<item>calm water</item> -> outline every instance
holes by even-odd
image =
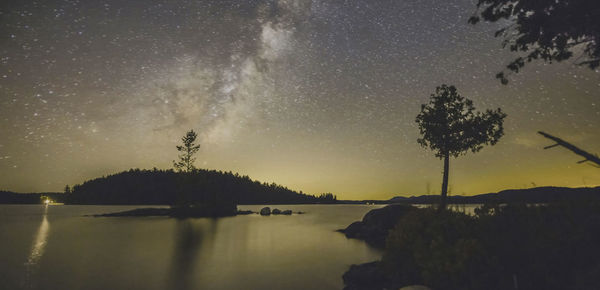
[[[274,207],[307,212],[303,215],[265,217],[257,215],[212,219],[207,218],[179,220],[161,217],[127,217],[95,218],[82,215],[112,212],[138,208],[129,206],[56,206],[30,205],[0,205],[0,289],[303,289],[340,289],[343,285],[341,277],[351,264],[362,263],[379,259],[382,253],[357,240],[348,240],[341,234],[334,231],[362,218],[365,213],[381,206],[351,205],[287,205]],[[240,209],[260,210],[261,206],[239,206]]]

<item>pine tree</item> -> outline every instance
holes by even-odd
[[[179,161],[177,162],[173,161],[173,165],[175,169],[179,171],[190,172],[194,171],[197,168],[193,165],[196,159],[194,156],[198,151],[200,149],[200,145],[195,143],[197,135],[193,130],[189,130],[186,134],[182,139],[183,145],[176,146],[177,150],[182,153],[178,155]]]

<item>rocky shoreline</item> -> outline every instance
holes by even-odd
[[[346,228],[338,230],[339,232],[344,233],[347,238],[350,238],[363,240],[372,246],[381,249],[385,247],[385,241],[388,233],[406,213],[417,208],[410,205],[398,204],[389,205],[382,208],[371,210],[363,217],[362,221],[358,221],[351,224]]]
[[[384,249],[389,231],[394,228],[400,219],[407,213],[418,209],[412,205],[398,204],[394,204],[377,209],[371,210],[365,215],[361,221],[354,222],[344,229],[337,230],[348,238],[364,240],[368,244],[373,247],[380,249]],[[380,261],[375,261],[356,265],[351,265],[348,271],[344,273],[342,277],[345,285],[344,290],[391,289],[390,287],[398,289],[397,285],[391,282],[382,271]],[[422,288],[413,288],[417,286],[410,286],[405,289],[424,289]]]

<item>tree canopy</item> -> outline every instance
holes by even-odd
[[[545,0],[537,1],[515,0],[478,0],[476,13],[469,19],[469,23],[475,24],[482,20],[492,22],[507,22],[506,26],[496,31],[495,36],[504,38],[502,46],[516,52],[526,52],[526,55],[520,56],[509,63],[506,67],[510,72],[518,73],[525,64],[534,60],[540,59],[548,63],[559,62],[571,58],[575,53],[581,54],[577,59],[577,63],[595,70],[600,64],[600,0]],[[495,76],[504,84],[509,83],[503,70]]]
[[[496,111],[488,110],[484,113],[476,112],[472,101],[459,95],[456,88],[452,86],[443,85],[436,88],[436,93],[431,95],[430,103],[422,105],[421,110],[416,119],[422,137],[417,140],[420,145],[435,151],[435,157],[442,158],[448,156],[457,157],[469,151],[476,152],[482,149],[484,145],[495,145],[503,134],[503,120],[506,116],[499,107]]]

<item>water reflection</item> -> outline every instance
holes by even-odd
[[[39,266],[39,262],[44,253],[45,247],[47,243],[48,235],[50,227],[47,217],[48,205],[45,205],[42,221],[39,227],[30,253],[26,263],[25,262],[26,271],[25,284],[26,288],[34,288],[33,281],[33,277],[36,271]]]
[[[353,205],[290,205],[283,208],[307,213],[302,215],[264,217],[257,215],[239,216],[214,220],[203,218],[184,220],[164,218],[90,218],[82,215],[122,211],[124,206],[49,206],[46,217],[43,205],[0,205],[0,248],[0,289],[130,289],[134,290],[197,289],[343,289],[341,275],[348,270],[349,265],[369,262],[381,258],[381,253],[370,248],[363,241],[346,239],[344,235],[334,231],[360,219],[375,206]],[[240,207],[245,210],[259,211],[263,205]]]
[[[175,227],[175,244],[173,258],[171,265],[167,288],[170,289],[180,289],[182,290],[195,289],[193,282],[195,277],[197,261],[201,259],[201,253],[206,251],[210,252],[213,244],[215,233],[217,229],[218,219],[185,219],[181,220],[177,219]]]

